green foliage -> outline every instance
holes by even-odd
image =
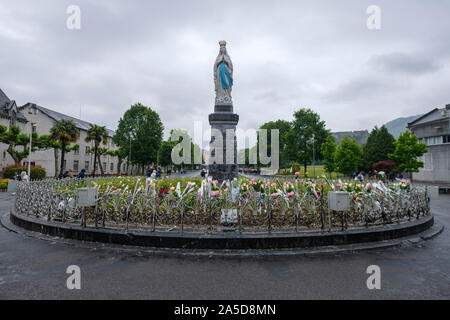
[[[321,147],[321,152],[323,157],[323,161],[325,169],[327,172],[331,172],[335,171],[336,167],[335,155],[336,149],[335,140],[333,136],[329,135],[324,142]]]
[[[87,135],[85,139],[88,143],[92,141],[94,142],[94,147],[87,150],[94,154],[94,158],[93,173],[95,175],[97,167],[97,161],[101,164],[100,156],[107,153],[107,149],[98,147],[101,143],[105,145],[107,144],[108,134],[107,130],[105,126],[91,125],[90,123],[90,127],[87,131]],[[103,167],[100,165],[101,174],[104,174]]]
[[[171,165],[172,165],[172,160],[171,155],[173,147],[175,146],[177,142],[172,141],[168,140],[169,141],[163,141],[160,147],[158,154],[158,165],[163,167],[167,167]]]
[[[356,142],[356,140],[345,137],[338,146],[335,154],[336,168],[339,172],[343,173],[348,175],[358,171],[358,170],[362,165],[363,157],[363,153],[361,148]]]
[[[29,142],[30,138],[29,134],[23,134],[18,126],[10,126],[9,130],[4,126],[0,124],[0,141],[8,145],[7,151],[13,159],[15,163],[19,163],[29,155]],[[32,151],[48,148],[47,144],[48,144],[50,140],[48,135],[38,136],[37,132],[32,132]]]
[[[129,155],[131,146],[131,162],[143,165],[155,164],[157,160],[158,151],[161,145],[164,127],[158,114],[150,108],[139,103],[134,105],[124,113],[123,117],[119,121],[118,127],[113,138],[114,143],[122,149],[125,154]]]
[[[389,154],[395,151],[394,144],[395,140],[393,136],[389,133],[385,126],[383,126],[380,128],[375,127],[371,132],[366,143],[363,148],[364,154],[364,166],[366,170],[370,170],[373,164],[377,162],[389,159]]]
[[[22,171],[24,171],[28,173],[28,168],[27,166],[17,165],[11,165],[4,168],[3,167],[2,173],[5,178],[7,178],[11,179],[15,176],[15,172],[18,172],[19,176]],[[32,166],[30,170],[30,175],[31,180],[40,180],[45,178],[46,177],[46,173],[45,169],[39,166]]]
[[[287,137],[288,150],[287,153],[297,161],[303,164],[305,171],[308,164],[312,162],[313,156],[313,146],[312,139],[314,134],[314,158],[318,160],[322,159],[321,146],[329,135],[329,131],[325,127],[325,122],[320,120],[320,116],[310,109],[302,108],[294,113],[293,130],[291,130]]]
[[[423,162],[417,160],[417,158],[423,156],[427,151],[426,145],[423,143],[419,143],[415,134],[411,134],[408,130],[401,134],[396,142],[394,142],[395,149],[393,153],[389,154],[389,158],[395,161],[398,166],[402,168],[406,172],[418,172],[420,168],[424,166]]]
[[[70,146],[71,143],[77,141],[79,136],[79,130],[73,121],[69,120],[62,119],[55,122],[50,130],[50,136],[53,141],[58,141],[61,149],[61,156],[60,171],[59,175],[62,176],[63,172],[64,164],[65,153],[71,151],[72,149]],[[80,148],[76,144],[73,148]]]
[[[271,137],[271,130],[279,130],[279,162],[281,166],[286,165],[289,161],[289,155],[287,150],[288,142],[288,138],[289,138],[288,134],[292,129],[292,125],[289,121],[281,120],[271,121],[264,124],[259,128],[267,130],[267,154],[269,157],[272,155],[271,148],[272,144]],[[256,150],[259,150],[259,134],[257,140],[257,146],[258,146]],[[249,157],[246,156],[246,164],[249,164]],[[260,163],[259,158],[259,151],[257,154],[258,163]]]

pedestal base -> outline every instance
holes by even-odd
[[[209,115],[209,121],[211,128],[219,131],[222,135],[223,145],[222,151],[223,154],[222,161],[210,162],[209,167],[209,176],[213,177],[213,179],[221,181],[228,180],[233,180],[234,178],[238,178],[237,153],[237,145],[235,133],[236,127],[239,120],[239,116],[233,113],[233,106],[231,105],[216,105],[214,109],[216,111]],[[233,160],[231,163],[226,161],[226,152],[227,130],[232,130],[233,136],[228,138],[233,140],[227,142],[233,144]],[[210,153],[210,161],[214,156]]]

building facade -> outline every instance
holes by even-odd
[[[413,173],[413,180],[424,182],[450,184],[450,104],[446,104],[445,108],[436,108],[425,114],[412,122],[408,124],[408,129],[417,136],[418,140],[426,144],[428,151],[420,160],[424,162],[424,167],[417,173]]]
[[[80,146],[79,150],[72,151],[65,154],[64,170],[72,169],[75,174],[84,168],[88,174],[93,171],[94,159],[94,155],[88,152],[89,148],[94,146],[93,142],[86,142],[87,131],[90,127],[91,123],[78,119],[32,103],[28,103],[19,108],[14,100],[10,100],[8,96],[0,89],[0,123],[9,130],[10,125],[15,125],[19,127],[22,133],[28,135],[32,132],[36,131],[38,135],[50,134],[50,130],[55,121],[63,119],[73,121],[80,131],[79,139],[74,143]],[[60,169],[60,164],[61,154],[60,150],[48,149],[35,151],[31,153],[31,165],[41,165],[46,171],[48,177],[55,176],[55,171]],[[127,169],[125,164],[118,171],[118,158],[110,155],[102,155],[96,171],[99,175],[101,165],[105,174],[117,173],[119,171],[123,172]],[[14,164],[14,161],[7,151],[8,145],[0,142],[0,170],[8,165]],[[117,146],[112,142],[112,138],[114,131],[107,129],[108,135],[108,140],[106,145],[100,146],[109,150],[116,150]],[[22,160],[22,165],[28,165],[28,157]],[[55,152],[57,152],[58,163],[55,162]],[[17,151],[24,147],[18,146]]]
[[[18,109],[29,120],[30,127],[32,122],[38,135],[49,134],[54,122],[63,119],[73,121],[79,130],[80,134],[78,139],[74,144],[79,144],[79,150],[72,151],[65,154],[65,159],[64,170],[72,169],[76,174],[83,168],[88,173],[93,172],[94,161],[94,157],[93,153],[87,152],[89,148],[94,146],[94,142],[86,142],[87,131],[90,127],[91,123],[78,119],[32,103],[28,103]],[[61,152],[58,150],[58,162],[55,167],[55,149],[48,150],[41,150],[33,152],[31,156],[31,163],[42,166],[46,171],[48,176],[55,176],[55,170],[60,170]],[[96,172],[100,174],[100,169],[99,165],[102,165],[105,174],[118,173],[118,158],[110,155],[101,155],[101,164],[97,164],[97,168]],[[108,129],[108,136],[107,145],[100,145],[109,150],[116,150],[117,148],[112,141],[112,136],[114,135],[114,131]]]
[[[31,127],[27,124],[28,122],[26,118],[18,108],[16,103],[14,100],[10,100],[8,96],[0,89],[0,124],[4,126],[9,130],[11,125],[15,125],[19,127],[22,133],[29,134],[31,131]],[[8,145],[0,142],[0,170],[4,167],[9,164],[13,164],[14,162],[13,158],[7,153]],[[18,150],[23,151],[19,149],[22,147],[17,147]]]

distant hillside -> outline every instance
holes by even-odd
[[[339,144],[343,138],[347,136],[351,138],[351,139],[355,139],[358,144],[362,146],[366,143],[369,135],[369,132],[366,130],[362,130],[358,131],[352,131],[336,132],[332,132],[331,134],[335,139],[337,145],[339,145]]]
[[[405,117],[401,117],[388,122],[385,125],[388,131],[393,135],[396,140],[400,134],[406,130],[407,126],[407,124],[413,121],[422,115],[415,115],[413,116]]]

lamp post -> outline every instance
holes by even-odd
[[[315,152],[314,145],[315,139],[315,135],[313,132],[311,140],[312,141],[313,151],[313,174],[314,178],[316,178],[315,169]]]
[[[34,129],[36,124],[32,122],[31,123],[30,141],[29,153],[28,162],[28,179],[30,182],[31,176],[31,161],[32,143],[32,137],[33,129]]]
[[[132,173],[131,160],[131,155],[132,139],[132,133],[130,130],[130,139],[129,154],[128,160],[130,169],[130,177]]]

